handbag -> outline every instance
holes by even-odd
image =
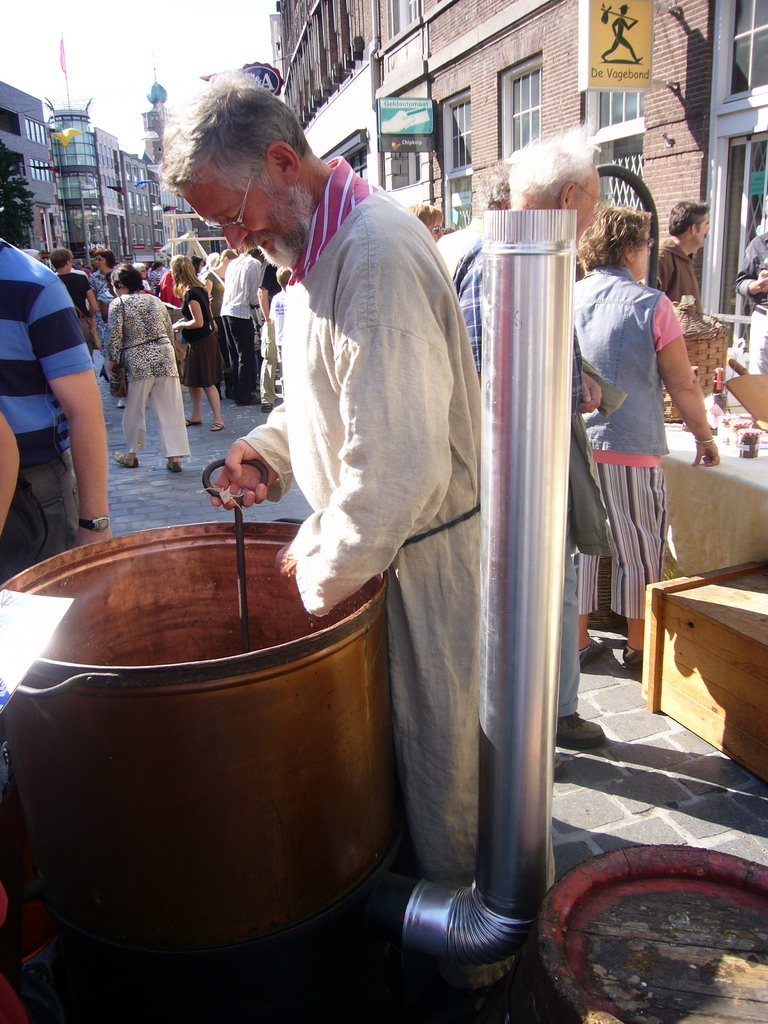
[[[109,382],[110,392],[113,397],[119,398],[123,398],[127,395],[128,389],[128,385],[127,372],[124,363],[124,351],[121,349],[115,366],[112,372],[112,376]]]
[[[93,350],[101,350],[101,341],[95,321],[95,317],[86,316],[77,306],[75,308],[81,324],[85,323],[89,334],[91,346]]]
[[[123,345],[120,350],[117,357],[116,363],[112,371],[112,376],[109,382],[111,396],[118,398],[123,398],[127,395],[128,389],[128,383],[127,372],[125,364],[125,349]],[[125,306],[121,295],[119,297],[122,309],[124,310]]]
[[[95,317],[89,317],[88,320],[90,327],[90,331],[93,349],[97,351],[100,351],[102,347],[101,338],[96,324]]]

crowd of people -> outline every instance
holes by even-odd
[[[202,426],[205,396],[215,432],[225,431],[222,397],[266,412],[269,418],[230,446],[216,486],[242,495],[243,506],[279,498],[296,483],[314,510],[277,562],[310,613],[322,617],[374,575],[390,569],[387,602],[395,750],[409,837],[418,872],[451,886],[471,882],[475,865],[478,703],[480,386],[483,368],[482,249],[479,221],[443,237],[441,210],[425,204],[409,210],[362,179],[340,157],[325,164],[311,152],[296,116],[246,74],[221,75],[168,122],[162,168],[167,185],[224,235],[231,247],[206,259],[174,256],[169,267],[120,264],[107,248],[95,252],[90,278],[74,271],[68,250],[51,257],[57,275],[0,242],[0,280],[28,284],[30,301],[14,313],[13,333],[0,358],[0,424],[3,469],[0,502],[14,511],[0,539],[0,576],[75,545],[109,537],[106,437],[91,351],[102,349],[107,375],[126,369],[125,450],[113,454],[120,467],[135,469],[146,440],[146,405],[154,412],[167,469],[176,474],[189,450],[187,430]],[[602,555],[613,558],[613,609],[628,619],[624,666],[635,671],[643,660],[644,589],[662,575],[666,529],[662,457],[666,452],[661,384],[665,385],[696,440],[696,464],[714,468],[720,459],[668,289],[700,297],[689,261],[706,239],[707,207],[693,202],[674,212],[658,290],[646,285],[650,239],[647,213],[601,205],[593,148],[582,131],[573,131],[527,147],[487,173],[481,208],[575,210],[582,278],[576,286],[571,403],[570,472],[557,745],[581,751],[605,742],[603,731],[576,712],[580,669],[606,649],[586,628],[595,603],[597,563]],[[756,300],[761,328],[768,319],[768,249],[753,242],[736,287]],[[45,509],[46,532],[20,547],[17,535],[28,491]],[[456,985],[478,989],[503,972],[481,968],[445,974]],[[3,364],[14,357],[29,362],[23,386],[13,383]],[[257,457],[268,466],[264,484],[248,462]],[[274,382],[282,372],[285,400],[278,405]],[[20,456],[19,486],[12,457],[12,433]],[[185,413],[182,386],[187,387],[192,408]]]

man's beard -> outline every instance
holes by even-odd
[[[283,188],[274,183],[268,176],[265,181],[257,184],[264,191],[272,203],[273,210],[278,211],[274,230],[264,231],[248,235],[242,244],[244,249],[259,247],[267,260],[277,266],[295,267],[307,246],[312,218],[315,210],[315,203],[309,191],[300,184]]]

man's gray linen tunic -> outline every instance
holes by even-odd
[[[286,402],[245,439],[280,473],[268,497],[277,501],[295,479],[315,512],[301,527],[292,549],[298,558],[297,583],[306,608],[322,615],[376,574],[390,568],[387,608],[395,743],[407,814],[421,871],[429,880],[459,885],[474,878],[478,717],[479,515],[403,548],[404,541],[470,511],[478,502],[480,399],[478,379],[454,288],[436,248],[417,220],[388,195],[378,192],[353,209],[302,283],[289,287],[283,356]]]

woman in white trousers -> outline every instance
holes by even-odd
[[[140,273],[131,264],[121,264],[112,273],[111,285],[116,297],[110,306],[108,324],[108,372],[112,374],[121,352],[128,383],[123,429],[127,451],[114,453],[115,462],[126,468],[136,468],[138,464],[138,451],[146,445],[146,404],[150,404],[157,422],[161,445],[168,470],[174,473],[182,471],[180,458],[189,454],[183,402],[178,371],[173,331],[169,314],[160,300],[144,290]]]

